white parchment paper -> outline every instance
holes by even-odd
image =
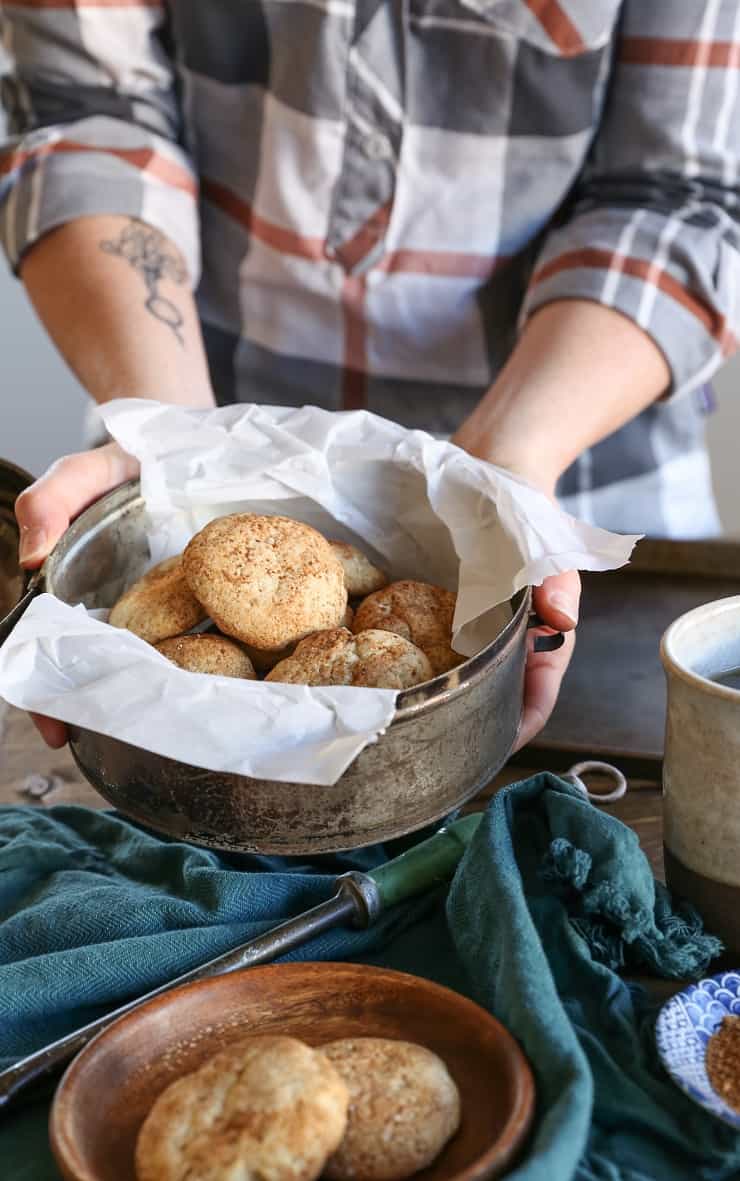
[[[331,413],[314,407],[286,408],[245,405],[196,412],[142,400],[120,400],[102,410],[110,434],[141,461],[141,485],[151,522],[149,545],[152,564],[175,553],[210,519],[234,511],[278,513],[306,521],[331,537],[355,542],[394,577],[428,580],[458,592],[453,646],[469,656],[494,639],[507,616],[507,602],[517,590],[569,569],[608,570],[626,563],[637,537],[615,535],[568,517],[539,491],[451,445],[364,412]],[[179,669],[131,633],[111,627],[96,613],[43,594],[32,604],[0,651],[0,694],[12,704],[89,728],[198,766],[264,778],[316,784],[333,784],[366,744],[376,739],[393,719],[395,691],[344,687],[309,687],[259,683],[189,673]]]

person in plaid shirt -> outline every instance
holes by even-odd
[[[96,401],[133,394],[200,407],[235,399],[367,409],[449,436],[462,446],[561,497],[579,516],[610,528],[688,538],[718,531],[703,435],[707,380],[736,346],[740,322],[739,152],[740,5],[734,0],[228,0],[16,0],[0,5],[10,68],[3,90],[10,135],[0,155],[0,232],[5,251],[63,356]],[[110,445],[59,462],[18,504],[26,565],[37,565],[76,510],[135,471],[129,458]],[[541,725],[553,703],[572,642],[563,651],[530,659],[522,742]],[[536,606],[553,627],[573,628],[578,610],[578,578],[566,574],[537,589]],[[45,724],[52,742],[63,737],[56,724]]]

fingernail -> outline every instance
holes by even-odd
[[[20,532],[19,555],[19,561],[23,564],[47,557],[47,535],[45,529],[39,525],[31,527],[23,527]]]
[[[566,593],[559,591],[553,591],[548,597],[547,601],[550,607],[566,617],[571,623],[575,627],[578,621],[578,605],[577,601]]]

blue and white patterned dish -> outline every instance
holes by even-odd
[[[707,1043],[726,1015],[740,1016],[740,972],[730,971],[702,980],[669,999],[660,1011],[656,1024],[655,1033],[658,1052],[663,1065],[675,1083],[688,1095],[704,1108],[736,1129],[740,1129],[740,1113],[727,1106],[711,1086],[706,1072],[705,1061]]]

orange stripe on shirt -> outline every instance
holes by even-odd
[[[317,261],[325,257],[323,239],[304,236],[290,229],[278,225],[258,215],[249,204],[227,187],[204,177],[201,182],[201,195],[245,227],[255,238],[279,253],[296,256]]]
[[[665,271],[656,271],[655,264],[645,259],[630,257],[598,248],[585,248],[564,253],[544,265],[532,276],[531,287],[564,271],[581,268],[616,270],[654,285],[696,317],[702,324],[707,332],[717,341],[724,355],[730,355],[738,345],[724,317],[699,297],[685,289],[678,280]]]
[[[619,43],[618,59],[622,64],[692,68],[699,66],[718,68],[740,68],[740,42],[724,41],[704,42],[700,41],[645,37],[625,37]]]
[[[583,52],[585,47],[578,30],[561,6],[556,0],[525,0],[526,5],[542,26],[547,34],[563,55],[570,56]]]
[[[41,145],[39,148],[28,151],[12,151],[5,154],[0,160],[0,176],[21,168],[30,160],[39,160],[50,156],[67,153],[100,153],[117,158],[168,185],[186,192],[194,198],[197,194],[197,182],[187,170],[175,162],[149,148],[125,149],[106,146],[93,146],[69,141],[62,140]]]
[[[495,256],[458,252],[414,249],[400,249],[389,253],[380,260],[376,268],[391,273],[410,273],[427,275],[431,277],[468,277],[486,280],[504,263],[508,260],[507,256]]]

